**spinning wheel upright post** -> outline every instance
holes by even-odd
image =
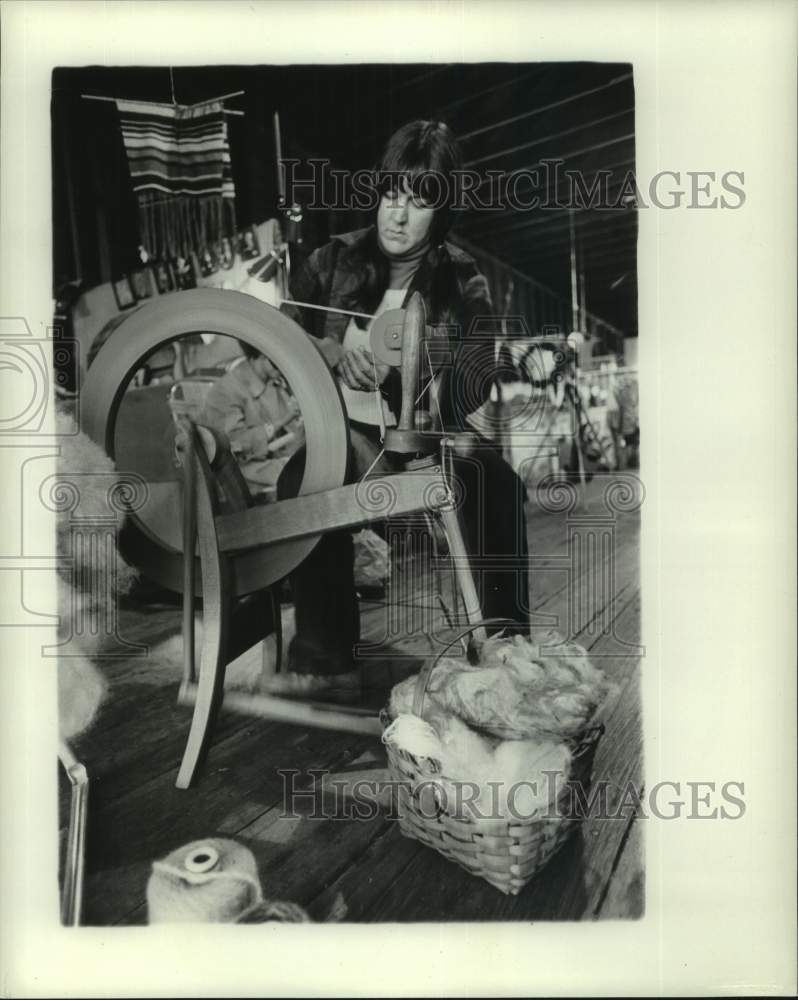
[[[464,606],[468,624],[477,625],[482,616],[478,597],[472,574],[451,487],[445,478],[440,453],[443,449],[453,447],[453,438],[434,432],[416,432],[414,426],[414,403],[419,376],[421,343],[426,327],[423,301],[419,293],[415,293],[410,299],[402,331],[401,349],[402,405],[397,429],[386,430],[385,450],[399,454],[422,453],[426,457],[411,460],[415,469],[437,464],[444,478],[446,493],[445,502],[439,506],[437,512],[446,536]],[[484,642],[486,635],[482,626],[475,628],[474,638],[476,642]],[[429,447],[434,447],[436,457],[427,457]]]

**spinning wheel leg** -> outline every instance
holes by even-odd
[[[231,589],[226,560],[221,556],[217,544],[210,497],[204,477],[197,477],[199,488],[197,492],[198,530],[201,559],[203,594],[203,638],[198,685],[183,682],[179,701],[195,705],[188,739],[176,783],[178,788],[186,789],[192,784],[204,756],[217,715],[223,692],[230,613],[229,597]],[[200,465],[200,473],[207,471],[202,469],[203,458],[196,447],[192,451],[192,460]]]
[[[194,435],[189,423],[182,417],[179,426],[182,432],[178,442],[182,448],[181,462],[183,470],[183,503],[182,507],[183,527],[183,552],[188,554],[183,559],[183,596],[182,619],[183,656],[183,685],[196,684],[194,616],[195,612],[195,568],[194,553],[196,545],[196,510],[197,472],[194,454]]]
[[[181,691],[181,701],[193,701],[194,709],[189,735],[176,782],[177,788],[188,789],[193,782],[205,754],[217,715],[223,689],[224,673],[221,632],[218,626],[204,632],[200,670],[199,683]]]
[[[183,685],[179,701],[193,705],[194,709],[190,729],[176,784],[177,788],[186,789],[190,787],[203,760],[217,716],[222,697],[225,672],[224,653],[228,620],[227,607],[218,614],[209,614],[207,610],[203,618],[204,628],[198,685]]]
[[[273,660],[269,652],[268,639],[262,641],[262,664],[264,676],[280,672],[282,667],[283,649],[282,612],[279,587],[275,585],[270,590],[270,600],[274,630],[275,654]]]
[[[471,571],[469,559],[456,510],[450,506],[440,508],[441,521],[448,543],[450,555],[454,566],[468,624],[474,625],[481,621],[483,617],[478,596]],[[474,642],[483,643],[487,637],[483,626],[473,630]]]

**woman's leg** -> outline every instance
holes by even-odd
[[[353,649],[360,637],[359,607],[354,582],[354,559],[352,533],[348,531],[334,531],[324,535],[310,554],[291,576],[296,618],[296,635],[289,646],[288,657],[289,668],[295,672],[317,674],[339,674],[354,670]],[[358,482],[379,455],[380,447],[377,428],[351,423],[350,428],[352,451],[347,483]],[[297,495],[304,465],[304,457],[298,453],[287,465],[279,484],[279,498]],[[393,471],[393,463],[383,457],[374,468],[375,473]]]
[[[289,646],[288,657],[289,669],[296,672],[320,675],[347,673],[354,669],[352,651],[359,638],[359,609],[355,594],[353,568],[353,543],[351,532],[339,531],[323,535],[313,551],[291,575],[291,584],[295,608],[296,634]]]
[[[526,490],[521,480],[492,444],[479,442],[469,455],[454,457],[454,471],[462,501],[460,511],[465,543],[472,560],[471,566],[484,617],[508,618],[519,623],[527,631],[529,627],[529,566],[525,510]]]

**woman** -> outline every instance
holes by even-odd
[[[422,293],[434,349],[422,357],[425,369],[430,358],[437,377],[437,399],[430,406],[436,425],[452,432],[467,430],[466,417],[488,399],[493,365],[493,340],[474,330],[474,319],[491,320],[492,308],[486,281],[469,255],[444,240],[452,221],[456,171],[461,168],[460,150],[452,133],[442,122],[414,121],[399,129],[389,140],[376,172],[380,200],[373,226],[336,237],[312,254],[291,283],[292,300],[376,316],[384,310],[404,306],[415,291]],[[462,520],[485,617],[509,617],[528,629],[527,551],[523,510],[525,492],[521,482],[490,442],[480,440],[470,453],[455,458],[455,471],[465,489]],[[400,464],[394,456],[380,456],[381,427],[395,424],[400,405],[400,371],[379,363],[368,349],[370,320],[324,311],[283,306],[314,338],[340,382],[350,422],[352,453],[349,481],[354,483],[368,471],[398,471]],[[344,674],[353,670],[352,648],[359,638],[358,607],[352,575],[352,537],[348,532],[328,533],[293,577],[298,632],[289,652],[290,668],[301,673]]]

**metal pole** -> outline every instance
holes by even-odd
[[[273,122],[275,145],[277,171],[278,189],[279,207],[285,207],[286,201],[285,180],[282,169],[282,150],[280,124],[279,112],[275,111],[273,115]]]
[[[572,323],[571,330],[574,331],[578,329],[578,313],[579,307],[578,302],[577,279],[574,211],[570,208],[569,214],[570,250],[571,297],[572,317]]]

